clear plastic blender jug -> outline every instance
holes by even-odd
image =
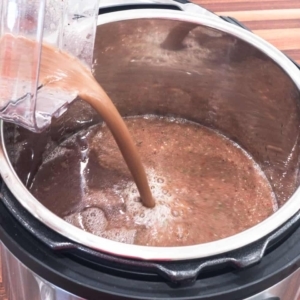
[[[39,80],[39,65],[42,49],[42,43],[50,44],[75,56],[91,68],[99,4],[99,0],[1,0],[0,7],[0,118],[17,124],[36,132],[44,130],[51,122],[52,117],[59,117],[67,108],[68,104],[74,100],[77,95],[76,91],[72,92],[52,89],[46,86],[42,86]],[[25,38],[34,41],[29,49],[20,49],[19,41]]]

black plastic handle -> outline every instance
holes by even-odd
[[[225,21],[234,25],[236,25],[246,30],[251,31],[251,30],[242,23],[240,22],[236,19],[232,17],[226,16],[218,16]]]
[[[142,3],[138,4],[129,4],[119,5],[108,7],[100,8],[99,11],[99,15],[120,11],[123,11],[135,9],[165,9],[181,11],[180,7],[179,7],[174,3],[174,5],[170,4],[158,3]],[[184,0],[173,0],[175,1],[173,2],[177,2],[181,4],[186,4],[191,2]]]

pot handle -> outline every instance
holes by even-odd
[[[219,255],[213,258],[177,263],[179,262],[172,263],[172,262],[161,264],[155,264],[157,272],[168,280],[178,284],[182,284],[191,283],[195,281],[199,275],[208,271],[215,269],[215,267],[222,267],[226,268],[230,267],[238,270],[244,268],[252,266],[260,262],[267,250],[270,251],[281,242],[290,234],[295,231],[300,222],[300,211],[286,223],[277,230],[266,237],[240,249],[235,250],[225,254]]]

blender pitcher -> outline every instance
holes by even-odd
[[[76,98],[77,92],[53,89],[42,85],[39,79],[39,70],[43,43],[47,43],[74,56],[91,68],[92,62],[95,35],[99,5],[99,0],[1,0],[0,7],[0,118],[9,122],[13,122],[34,132],[41,132],[50,125],[52,117],[59,117],[67,108],[68,104]],[[23,42],[30,40],[30,47],[24,47]]]

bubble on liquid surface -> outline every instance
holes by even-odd
[[[108,222],[103,211],[100,209],[95,207],[91,207],[86,209],[82,212],[81,213],[83,221],[83,224],[86,230],[96,235],[99,235],[106,229]]]
[[[134,200],[136,202],[141,202],[141,198],[139,197],[135,197]]]
[[[172,214],[174,217],[178,217],[179,216],[179,212],[176,210],[172,210]]]
[[[127,213],[133,217],[134,224],[141,225],[148,227],[157,226],[162,226],[173,217],[171,211],[170,204],[173,200],[172,195],[164,192],[164,184],[165,180],[161,176],[157,176],[154,170],[148,169],[146,171],[150,186],[152,194],[155,200],[156,204],[154,208],[150,209],[143,206],[142,202],[137,200],[136,194],[131,192],[135,186],[135,182],[128,182],[127,187],[123,190],[122,194],[126,204],[127,209]],[[158,178],[162,179],[159,183],[157,179]]]
[[[158,178],[157,181],[157,183],[162,184],[164,183],[164,179],[162,178]]]

